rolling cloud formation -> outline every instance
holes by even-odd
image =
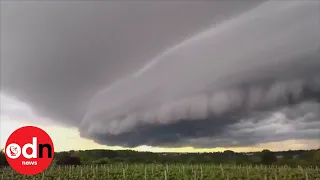
[[[287,113],[292,113],[305,106],[304,101],[320,101],[320,95],[319,26],[318,7],[311,3],[302,2],[284,2],[280,3],[268,2],[244,14],[221,23],[182,42],[159,55],[133,76],[116,83],[110,86],[96,95],[82,123],[82,132],[84,136],[96,138],[103,142],[114,144],[120,143],[129,146],[134,146],[143,144],[158,145],[172,145],[183,142],[189,145],[196,145],[196,139],[211,138],[211,142],[206,142],[206,146],[225,146],[232,142],[236,145],[242,144],[241,139],[245,135],[255,144],[256,135],[266,141],[271,141],[295,137],[300,138],[304,137],[319,138],[320,121],[313,117],[318,115],[319,103],[307,104],[317,110],[307,117],[307,112],[303,111],[288,121]],[[273,114],[274,109],[278,110],[286,106],[290,107],[287,112],[283,110],[282,115]],[[270,122],[262,123],[274,115],[272,125],[281,127],[268,127]],[[264,119],[259,119],[256,114],[265,115]],[[273,129],[281,133],[272,133]],[[253,125],[249,121],[257,121]],[[300,127],[295,123],[303,123]],[[299,121],[294,119],[300,117]]]
[[[104,72],[108,69],[107,65],[94,69],[89,59],[73,63],[84,63],[81,76],[73,78],[77,81],[82,81],[89,86],[79,86],[66,92],[63,87],[69,85],[63,79],[44,82],[51,86],[59,85],[56,91],[46,96],[48,102],[53,97],[58,97],[62,93],[77,91],[77,96],[70,96],[72,104],[62,110],[51,110],[47,107],[58,106],[59,102],[53,101],[47,106],[41,106],[40,99],[33,98],[26,98],[38,111],[49,116],[58,117],[68,124],[79,127],[81,136],[92,139],[101,144],[118,145],[132,147],[140,145],[165,146],[171,147],[180,146],[206,147],[241,146],[294,139],[303,139],[320,140],[320,1],[267,1],[240,13],[233,15],[196,32],[187,36],[161,51],[157,51],[158,55],[151,57],[148,61],[140,62],[141,68],[132,69],[129,73],[106,83],[102,77],[108,78]],[[9,80],[4,79],[6,89],[22,97],[18,87],[25,87],[30,88],[27,84],[11,85]],[[67,69],[69,72],[76,71],[72,63]],[[44,77],[37,77],[39,73],[29,77],[40,80]],[[59,73],[58,66],[55,73]]]

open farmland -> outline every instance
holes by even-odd
[[[86,179],[107,180],[107,179],[114,180],[174,180],[223,180],[236,180],[240,179],[247,180],[320,180],[320,171],[318,167],[302,168],[301,167],[295,168],[291,168],[284,166],[279,167],[273,166],[245,166],[211,165],[197,164],[193,165],[187,164],[165,165],[157,164],[126,164],[118,163],[120,164],[73,166],[52,166],[43,173],[33,176],[26,176],[20,175],[15,172],[9,167],[4,168],[0,170],[1,180],[22,180],[26,179],[33,180],[45,180],[49,179],[60,180],[82,180]]]

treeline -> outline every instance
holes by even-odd
[[[231,151],[208,153],[162,153],[140,152],[128,150],[120,150],[116,151],[110,150],[87,150],[85,151],[78,151],[60,152],[55,154],[54,162],[58,165],[102,164],[119,163],[119,162],[126,163],[151,163],[174,164],[180,163],[195,164],[199,163],[206,164],[216,164],[257,165],[257,164],[274,165],[303,166],[320,166],[320,150],[304,150],[294,151],[272,152],[268,150],[264,150],[260,152],[244,153],[238,153]]]
[[[255,165],[259,164],[272,165],[286,165],[294,167],[298,166],[320,166],[320,149],[318,150],[304,150],[292,151],[272,152],[268,150],[264,150],[260,152],[242,153],[238,153],[230,151],[207,153],[163,153],[141,152],[126,150],[92,150],[78,151],[56,152],[54,156],[53,164],[58,165],[76,165],[99,164],[122,163],[151,163],[174,164],[182,163],[193,164],[224,164],[247,165]],[[0,153],[0,166],[8,165],[3,150]]]

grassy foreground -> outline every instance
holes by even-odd
[[[108,164],[110,165],[62,166],[52,166],[42,173],[35,176],[26,176],[20,175],[15,172],[9,167],[0,169],[0,180],[22,180],[26,179],[35,180],[83,180],[87,179],[106,180],[176,180],[232,180],[311,180],[320,180],[320,171],[319,167],[302,168],[300,167],[296,168],[268,166],[224,166],[197,164],[194,165],[186,164],[166,165],[156,164]]]

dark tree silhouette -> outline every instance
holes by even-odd
[[[55,161],[57,165],[81,165],[81,162],[80,157],[77,156],[73,154],[66,152],[60,154],[55,157]]]
[[[8,163],[5,156],[3,149],[0,149],[0,168],[4,166],[8,166]]]
[[[269,165],[274,163],[278,160],[277,159],[274,153],[269,150],[263,150],[261,153],[261,162],[262,164]]]

